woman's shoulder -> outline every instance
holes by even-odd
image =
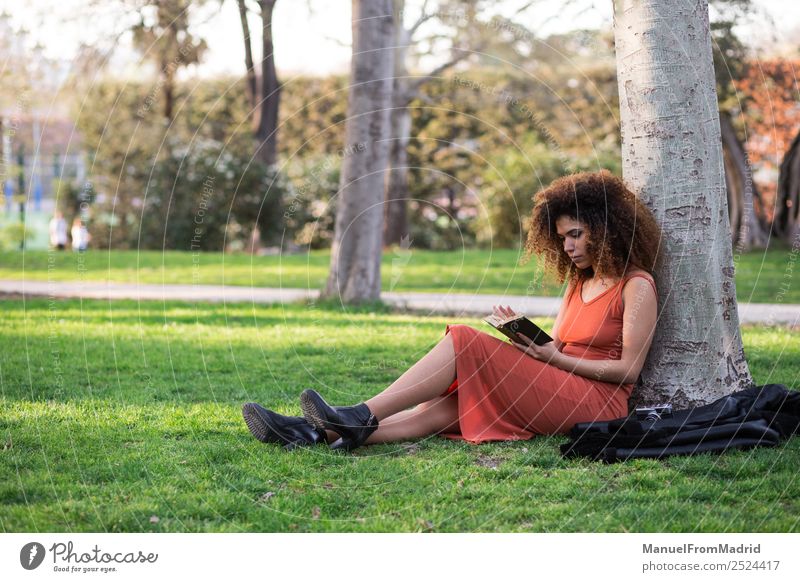
[[[655,280],[651,273],[641,268],[632,268],[627,270],[623,278],[623,283],[622,287],[624,292],[626,288],[632,288],[629,284],[632,280],[639,279],[645,279],[657,294],[657,290]]]
[[[643,277],[652,281],[654,281],[653,275],[649,272],[641,268],[637,267],[632,267],[627,269],[623,277],[624,280],[628,280],[634,277]]]

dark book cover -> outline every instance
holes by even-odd
[[[536,345],[543,345],[554,340],[538,326],[523,315],[516,315],[512,317],[501,318],[493,315],[484,318],[484,321],[517,343],[523,343],[522,340],[515,334],[520,333],[531,339]]]

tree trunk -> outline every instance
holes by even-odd
[[[409,229],[407,212],[408,200],[408,147],[411,131],[411,115],[408,109],[410,88],[406,61],[406,57],[410,42],[408,32],[399,19],[395,26],[394,63],[394,75],[392,97],[391,124],[391,141],[388,178],[386,184],[386,204],[385,208],[384,245],[400,244],[404,236],[407,237]],[[394,0],[395,14],[402,14],[404,9],[404,1]]]
[[[258,102],[257,93],[257,84],[252,53],[252,44],[249,26],[247,19],[247,10],[244,0],[237,0],[243,36],[245,52],[245,60],[247,79],[247,83],[251,107],[255,108]]]
[[[164,109],[163,113],[165,118],[169,122],[171,122],[173,117],[174,101],[174,91],[175,87],[174,72],[168,65],[164,68],[163,78]]]
[[[775,213],[773,224],[773,231],[775,235],[795,249],[800,245],[800,132],[794,139],[780,166]]]
[[[752,385],[740,334],[726,198],[720,128],[709,29],[707,0],[671,3],[658,0],[620,0],[615,3],[615,38],[621,113],[623,173],[628,184],[657,216],[663,231],[663,261],[655,275],[659,292],[659,318],[652,347],[630,404],[671,401],[676,408],[704,402]]]
[[[727,112],[720,112],[721,135],[723,148],[729,219],[731,230],[732,243],[737,253],[749,251],[754,248],[766,248],[769,239],[768,231],[763,220],[757,213],[754,203],[757,198],[762,209],[761,200],[752,176],[752,170],[749,160],[733,126],[730,116]]]
[[[272,23],[275,0],[260,0],[262,23],[262,46],[260,116],[256,133],[257,147],[256,158],[268,165],[276,164],[278,112],[279,110],[280,88],[275,68],[272,29]]]
[[[388,162],[389,112],[391,101],[394,52],[392,48],[394,19],[391,0],[352,0],[353,48],[346,128],[346,155],[343,160],[329,278],[321,296],[330,298],[337,297],[344,303],[355,303],[379,299],[381,284],[380,274],[385,176]]]
[[[399,105],[395,102],[391,114],[391,124],[392,138],[390,152],[389,173],[386,186],[386,210],[384,236],[384,245],[389,246],[400,243],[409,233],[408,208],[408,146],[410,141],[411,121],[411,115],[405,105]],[[395,89],[399,85],[395,79]]]

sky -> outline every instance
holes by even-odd
[[[274,14],[276,63],[279,73],[323,75],[348,71],[350,59],[350,0],[278,0]],[[102,40],[110,46],[108,39],[130,22],[114,8],[120,4],[117,0],[30,0],[24,4],[18,0],[0,0],[0,10],[11,14],[12,27],[17,31],[21,26],[29,31],[28,46],[40,42],[46,56],[61,62],[66,71],[81,41],[94,42]],[[244,74],[244,52],[238,13],[235,0],[206,0],[199,14],[193,30],[207,41],[209,49],[201,66],[186,73],[207,76],[225,74],[240,75]],[[540,37],[577,28],[611,28],[613,0],[576,0],[565,9],[562,2],[542,2],[541,6],[530,9],[521,20]],[[764,52],[796,50],[794,44],[800,33],[800,3],[793,0],[753,0],[759,13],[754,21],[741,28],[741,35]],[[116,45],[113,70],[128,75],[140,75],[139,56],[130,48],[130,42],[123,36]],[[522,0],[506,0],[497,3],[508,15]],[[256,29],[259,20],[253,15],[250,29]],[[409,12],[413,13],[415,0],[408,0]]]

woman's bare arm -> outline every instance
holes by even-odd
[[[561,302],[560,308],[554,323],[550,334],[554,341],[556,347],[560,352],[564,345],[558,334],[558,330],[564,316],[571,291],[575,285],[574,281],[571,281],[568,285]]]
[[[638,378],[651,345],[657,318],[657,297],[650,283],[639,277],[629,279],[623,290],[623,300],[624,304],[622,352],[619,360],[589,360],[563,354],[549,343],[543,346],[516,344],[530,355],[557,367],[584,377],[607,382],[625,384],[635,382]]]
[[[563,298],[556,318],[551,331],[549,335],[553,338],[553,341],[557,350],[561,350],[564,344],[558,335],[558,328],[563,318],[566,308],[568,302],[568,298],[573,287],[574,283],[569,283]],[[499,316],[512,316],[517,314],[509,307],[497,306],[493,306],[493,314]]]

